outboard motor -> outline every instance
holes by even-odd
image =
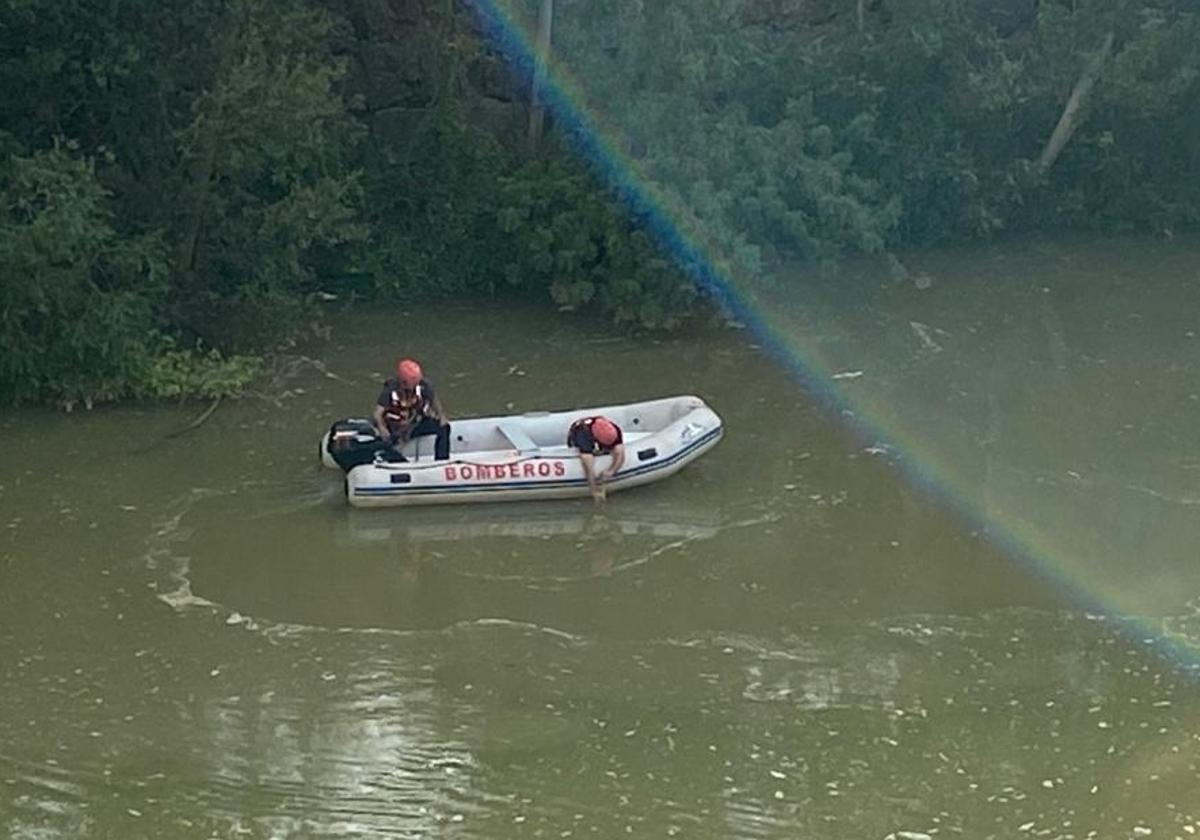
[[[342,470],[348,472],[354,467],[374,461],[377,452],[387,448],[387,443],[381,439],[373,425],[368,419],[350,418],[336,421],[330,429],[326,437],[323,456],[327,454]]]

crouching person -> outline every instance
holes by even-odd
[[[619,471],[624,462],[623,435],[620,428],[612,421],[602,416],[582,418],[574,422],[568,431],[567,444],[579,451],[579,456],[593,498],[597,503],[605,501],[605,483]],[[611,454],[612,458],[608,468],[596,474],[594,468],[594,459],[596,455]]]
[[[424,377],[420,365],[414,360],[405,358],[397,362],[395,377],[385,382],[377,400],[373,417],[375,426],[382,439],[397,451],[415,436],[435,435],[435,459],[445,460],[449,459],[450,439],[450,424],[431,384]]]

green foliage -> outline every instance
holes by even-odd
[[[162,294],[165,265],[162,252],[153,238],[121,239],[116,236],[105,204],[106,192],[97,181],[92,164],[60,145],[27,157],[11,157],[0,176],[0,320],[0,387],[17,400],[48,394],[65,401],[111,398],[126,390],[127,383],[146,356],[146,343],[153,330],[152,301]]]
[[[385,296],[429,298],[473,294],[551,299],[565,310],[584,310],[605,314],[623,326],[657,329],[675,327],[694,313],[695,291],[678,269],[667,262],[617,199],[582,166],[562,151],[552,151],[545,157],[525,160],[467,124],[452,103],[435,117],[411,161],[387,167],[369,191],[375,237],[359,270],[376,277],[375,292]]]
[[[548,292],[555,302],[566,309],[592,308],[611,315],[615,322],[624,326],[659,329],[676,327],[694,311],[695,291],[678,269],[663,259],[645,232],[639,231],[615,197],[599,190],[593,178],[576,164],[557,159],[529,163],[502,180],[496,199],[495,221],[509,242],[496,263],[505,281],[512,287]]]
[[[624,129],[637,171],[654,185],[687,226],[689,234],[706,242],[746,274],[758,274],[761,252],[770,257],[782,250],[820,260],[833,258],[846,247],[871,252],[881,250],[897,222],[900,207],[854,159],[864,135],[871,132],[872,115],[852,113],[850,120],[830,120],[813,93],[819,78],[811,60],[784,67],[786,53],[770,33],[742,23],[743,4],[719,0],[698,0],[690,14],[661,8],[620,3],[624,10],[606,22],[614,49],[595,56],[588,49],[598,38],[581,15],[570,20],[581,29],[564,45],[564,53],[588,62],[587,77],[602,79],[595,99],[617,104],[615,121]],[[661,27],[671,32],[671,50],[664,50],[658,35]],[[696,67],[710,68],[708,75],[692,71]]]
[[[380,163],[371,170],[367,190],[368,221],[374,234],[356,269],[373,278],[372,291],[386,297],[418,296],[423,298],[495,291],[494,249],[504,241],[500,230],[491,222],[496,190],[503,173],[514,165],[495,140],[467,125],[454,103],[444,103],[433,115],[410,159]]]
[[[782,249],[818,260],[831,259],[847,248],[871,252],[882,250],[897,222],[899,203],[881,190],[876,180],[855,165],[855,143],[869,121],[851,119],[842,124],[824,119],[812,94],[817,76],[807,61],[784,66],[788,55],[771,33],[744,23],[745,4],[731,0],[697,0],[684,4],[644,4],[623,0],[609,0],[601,14],[590,15],[571,5],[559,15],[562,53],[590,81],[588,93],[622,129],[633,167],[690,233],[745,274],[758,274],[762,253],[769,257]]]
[[[1064,218],[1074,226],[1107,229],[1163,231],[1200,224],[1200,158],[1195,154],[1200,130],[1200,12],[1175,3],[1115,1],[1108,6],[1070,10],[1052,6],[1040,18],[1039,38],[1048,45],[1073,30],[1079,52],[1095,51],[1107,34],[1115,34],[1113,51],[1091,102],[1089,117],[1049,179],[1055,214],[1043,221],[1053,224]]]
[[[236,388],[249,372],[245,358],[220,356],[238,348],[261,349],[288,339],[312,321],[307,299],[318,285],[316,267],[334,265],[367,234],[359,218],[361,131],[340,88],[346,63],[333,54],[342,32],[320,0],[280,5],[261,0],[133,0],[120,4],[96,4],[73,0],[30,0],[0,6],[0,80],[7,92],[0,104],[0,151],[10,155],[4,170],[1,243],[0,391],[14,399],[50,398],[64,403],[191,391],[209,393]]]
[[[150,360],[148,368],[136,384],[134,394],[141,397],[158,399],[195,397],[212,398],[239,394],[257,377],[263,372],[263,363],[260,357],[248,355],[223,356],[215,350],[206,352],[180,350],[165,339]]]
[[[316,249],[338,249],[365,238],[367,232],[357,218],[360,185],[353,154],[360,132],[334,88],[346,68],[329,56],[332,21],[316,9],[275,4],[262,0],[237,0],[221,19],[212,77],[204,90],[190,102],[190,119],[175,131],[179,189],[174,211],[181,224],[172,232],[184,281],[178,303],[180,319],[209,344],[246,347],[286,333],[301,313],[295,303],[313,287],[314,274],[308,256]]]
[[[552,114],[550,139],[531,155],[519,141],[472,124],[481,99],[471,80],[490,49],[459,6],[421,5],[418,76],[397,74],[394,84],[425,99],[390,116],[412,134],[407,154],[395,154],[361,126],[370,63],[353,64],[403,19],[385,0],[122,0],[23,0],[0,5],[0,398],[75,403],[114,398],[234,393],[255,374],[254,354],[294,340],[314,324],[313,296],[326,291],[391,299],[524,296],[640,328],[674,328],[696,312],[702,299],[636,213],[574,153],[581,127]],[[1033,228],[1173,231],[1200,223],[1200,11],[1178,0],[1047,0],[996,4],[980,0],[782,3],[771,0],[555,0],[553,51],[565,90],[600,117],[625,177],[721,270],[742,279],[763,277],[781,257],[829,261],[842,255]],[[1094,65],[1100,71],[1060,155],[1041,155],[1081,74]],[[536,18],[535,0],[498,0],[516,18]]]
[[[250,360],[181,351],[155,327],[154,309],[167,293],[165,252],[155,237],[119,238],[106,207],[107,193],[97,180],[92,163],[60,144],[48,151],[10,159],[0,175],[0,276],[6,280],[0,286],[0,393],[15,401],[48,398],[67,407],[132,396],[213,395],[237,391],[255,371]]]
[[[737,0],[696,0],[652,5],[637,0],[558,0],[555,19],[560,59],[584,85],[584,95],[622,134],[636,171],[674,211],[690,233],[751,277],[759,272],[756,256],[790,255],[825,261],[846,251],[875,252],[885,247],[991,235],[1006,229],[1092,227],[1154,230],[1197,223],[1200,189],[1194,139],[1200,135],[1200,24],[1195,13],[1173,0],[1054,0],[1037,4],[990,4],[972,0],[897,0],[868,4],[861,28],[851,5],[758,11],[759,5]],[[1071,143],[1045,176],[1034,165],[1085,65],[1112,32],[1115,45]]]

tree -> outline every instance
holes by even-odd
[[[7,272],[21,282],[5,289],[4,366],[0,386],[19,398],[42,392],[70,401],[152,391],[157,376],[186,391],[190,359],[210,371],[220,358],[191,348],[263,348],[301,327],[306,295],[314,288],[316,264],[364,236],[358,220],[358,128],[340,88],[345,66],[335,57],[336,20],[315,0],[281,6],[260,0],[132,0],[119,4],[28,0],[0,6],[0,79],[7,93],[0,105],[0,150],[9,155],[3,187],[10,203],[0,222]]]
[[[108,195],[97,180],[92,163],[65,144],[57,144],[48,151],[10,158],[0,172],[0,275],[6,279],[0,286],[0,393],[17,400],[49,395],[66,405],[125,395],[132,380],[144,378],[163,337],[156,333],[153,311],[166,289],[166,259],[157,238],[123,239],[116,235],[107,206]]]
[[[297,317],[297,295],[311,291],[314,278],[311,257],[315,249],[337,248],[366,237],[356,217],[361,175],[355,171],[355,146],[361,134],[335,87],[346,69],[329,55],[333,22],[324,12],[303,6],[282,6],[262,0],[235,0],[219,18],[210,74],[204,87],[189,104],[190,118],[172,133],[177,156],[171,178],[178,186],[174,193],[173,234],[181,280],[178,319],[210,343],[252,346],[264,334],[284,334]]]

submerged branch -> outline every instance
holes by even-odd
[[[205,411],[194,420],[186,426],[180,429],[166,435],[166,439],[172,439],[180,436],[199,427],[210,418],[222,401],[222,396],[217,396]]]

